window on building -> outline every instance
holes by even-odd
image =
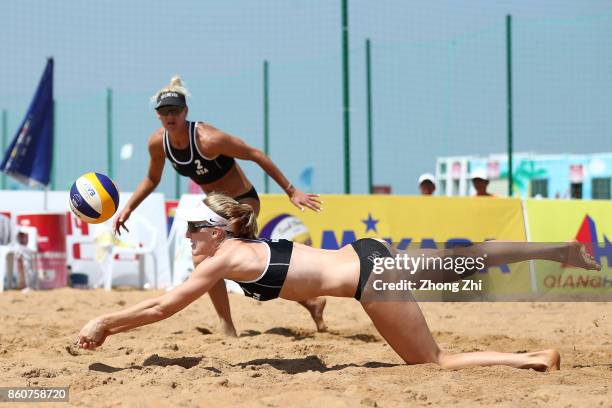
[[[581,199],[582,197],[582,190],[583,184],[581,183],[571,183],[570,187],[571,193],[571,198]]]
[[[606,178],[592,178],[592,199],[611,199],[611,184],[612,178],[608,177]]]
[[[548,198],[548,179],[532,179],[531,182],[531,196],[534,197],[539,196],[544,198]]]
[[[447,166],[446,167],[446,162],[442,162],[441,164],[440,162],[440,172],[442,175],[446,174]]]
[[[453,179],[453,188],[452,195],[461,195],[460,188],[460,180],[456,179]]]
[[[447,191],[446,190],[446,180],[440,180],[440,189],[439,194],[442,195],[446,195]]]

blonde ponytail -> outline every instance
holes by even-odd
[[[235,200],[225,195],[218,193],[210,193],[204,200],[205,204],[213,211],[219,215],[225,218],[229,221],[229,227],[234,237],[239,238],[256,239],[258,230],[255,213],[252,207],[246,204],[240,204]]]
[[[159,90],[150,98],[152,103],[155,104],[160,96],[162,94],[166,92],[175,92],[181,94],[186,97],[191,95],[185,86],[181,76],[175,74],[171,79],[169,84]]]

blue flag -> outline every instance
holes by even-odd
[[[0,168],[5,173],[23,183],[32,186],[36,185],[45,186],[49,185],[52,162],[53,150],[53,59],[49,58],[44,72],[26,115],[3,159]]]

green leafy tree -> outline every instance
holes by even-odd
[[[548,173],[546,169],[538,168],[533,160],[524,160],[523,158],[513,172],[513,191],[520,191],[521,195],[529,195],[530,181],[534,179],[538,179],[547,177]],[[503,170],[500,175],[500,179],[508,179],[508,170]]]

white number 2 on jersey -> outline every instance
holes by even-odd
[[[199,175],[203,175],[207,173],[208,171],[208,169],[207,168],[202,166],[201,161],[198,159],[194,160],[194,163],[195,161],[197,167],[196,170],[196,174]]]

